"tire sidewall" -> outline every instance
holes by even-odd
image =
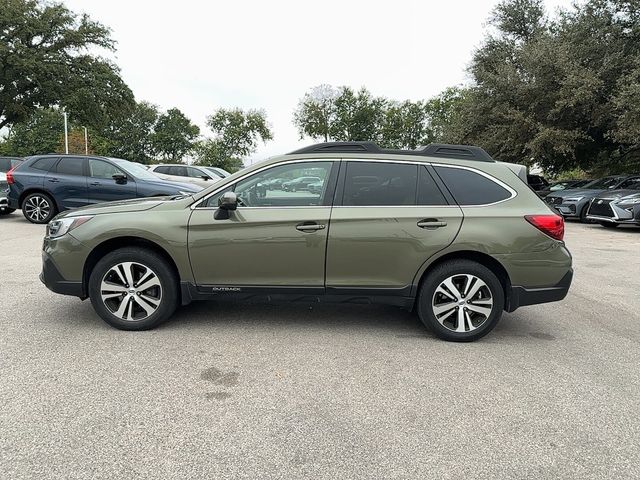
[[[88,291],[91,302],[95,310],[102,319],[111,326],[123,330],[145,330],[154,328],[169,318],[177,308],[178,300],[178,282],[174,271],[163,257],[150,250],[132,247],[117,250],[108,254],[99,261],[93,269],[89,278]],[[153,270],[159,279],[162,290],[162,299],[159,307],[151,316],[138,321],[127,321],[119,318],[112,314],[104,304],[101,298],[100,286],[103,276],[114,266],[123,262],[133,262],[141,264]]]
[[[504,307],[504,292],[502,284],[494,273],[482,264],[468,260],[450,260],[436,267],[425,279],[421,287],[418,300],[418,314],[422,322],[439,337],[448,341],[467,342],[477,340],[490,332],[496,325],[501,318]],[[493,309],[489,317],[482,326],[470,332],[460,333],[452,331],[440,324],[432,310],[432,301],[435,290],[450,275],[471,274],[483,280],[490,290],[493,298]]]
[[[37,192],[29,194],[25,197],[21,205],[22,212],[24,217],[30,222],[36,224],[47,224],[55,217],[57,213],[57,209],[56,205],[51,196],[45,193]],[[24,207],[28,200],[34,197],[41,197],[49,203],[50,207],[50,213],[45,219],[41,220],[34,220],[28,216]]]

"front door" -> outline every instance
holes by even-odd
[[[90,203],[97,203],[136,198],[137,194],[135,181],[130,178],[126,178],[126,173],[111,163],[103,160],[95,159],[89,159],[89,176],[88,180],[89,198]],[[115,175],[121,175],[125,176],[126,180],[117,181],[112,177]]]
[[[221,191],[213,196],[202,206],[193,210],[189,223],[189,253],[194,276],[197,284],[204,287],[299,287],[324,289],[326,243],[332,202],[336,180],[338,161],[297,161],[267,168],[240,180],[223,191],[235,191],[239,201],[237,210],[230,212],[230,218],[225,220],[214,220],[214,214]],[[319,177],[322,186],[316,194],[308,191],[287,192],[270,180],[277,178],[295,179],[305,175]]]
[[[458,206],[450,205],[425,166],[411,163],[348,161],[339,183],[344,185],[342,199],[337,199],[332,213],[327,252],[326,286],[329,293],[345,293],[349,290],[360,291],[369,289],[382,295],[409,295],[415,275],[426,260],[453,241],[461,225],[463,214]]]

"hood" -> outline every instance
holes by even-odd
[[[169,201],[173,197],[150,197],[148,198],[142,198],[101,203],[78,208],[66,211],[58,215],[56,218],[71,217],[86,215],[93,215],[132,212],[137,212],[149,210]]]
[[[612,190],[601,193],[598,197],[599,199],[616,200],[620,199],[623,197],[629,197],[640,196],[640,192],[637,190],[617,189],[619,190]]]
[[[608,190],[596,189],[569,189],[565,190],[557,191],[550,192],[549,197],[559,197],[563,198],[568,197],[591,197],[596,196],[604,192],[608,192]]]
[[[195,193],[200,191],[204,188],[194,184],[166,180],[159,177],[156,179],[151,180],[147,179],[144,179],[144,183],[148,185],[153,185],[163,187],[168,187],[173,189],[178,195],[178,191],[181,191]]]

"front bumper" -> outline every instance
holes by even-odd
[[[546,203],[564,217],[579,217],[580,215],[578,207],[578,203],[572,202],[552,203],[545,198]]]
[[[588,219],[599,222],[605,222],[619,224],[636,224],[640,223],[640,204],[632,205],[628,207],[622,207],[608,199],[594,199],[591,203],[587,215]]]
[[[549,287],[532,288],[519,286],[512,286],[509,293],[506,311],[513,312],[518,308],[524,306],[559,301],[565,298],[567,294],[571,284],[573,276],[573,269],[569,269],[559,283],[553,286]]]
[[[55,293],[66,295],[76,296],[82,298],[86,298],[82,282],[69,281],[63,278],[55,264],[49,255],[45,252],[42,253],[43,265],[42,271],[39,277],[42,282],[47,288]]]

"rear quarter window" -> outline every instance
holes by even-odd
[[[34,161],[30,166],[31,168],[47,172],[50,171],[55,164],[59,159],[56,157],[44,157],[46,158],[41,158]]]
[[[511,193],[506,189],[494,181],[480,174],[470,170],[459,168],[435,166],[435,170],[447,187],[456,201],[460,205],[483,205],[490,204],[505,200],[511,197]]]

